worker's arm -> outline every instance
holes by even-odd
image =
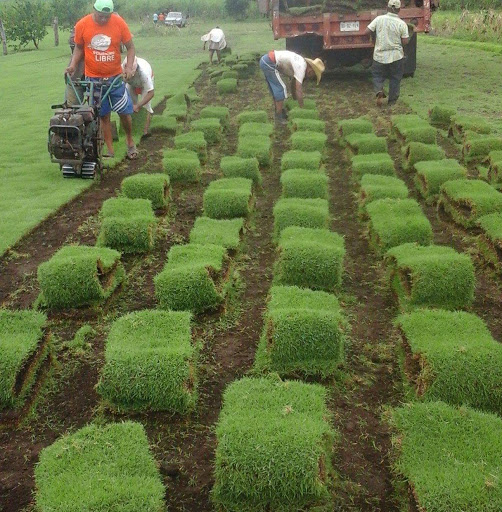
[[[295,93],[295,98],[297,101],[300,108],[304,108],[302,83],[295,79],[294,89]]]
[[[401,38],[402,45],[404,46],[408,44],[410,39],[409,37],[407,38]]]
[[[127,57],[126,62],[124,68],[124,78],[127,82],[133,75],[132,68],[135,56],[135,49],[134,44],[132,39],[124,44],[127,50]]]
[[[148,91],[137,104],[133,106],[134,112],[137,112],[145,105],[154,97],[154,91],[153,89],[149,91]]]
[[[84,49],[83,45],[76,44],[74,49],[70,63],[66,69],[65,70],[65,74],[66,72],[69,76],[73,75],[76,69],[78,64],[82,59],[84,55]]]

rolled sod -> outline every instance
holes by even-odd
[[[191,151],[184,149],[178,150],[166,149],[163,154],[163,165],[164,171],[168,174],[171,181],[190,182],[196,182],[200,180],[201,174],[201,169],[199,157],[195,151]]]
[[[177,413],[186,413],[195,405],[196,397],[197,350],[192,341],[190,322],[192,315],[188,312],[145,310],[131,313],[114,321],[107,338],[105,348],[105,362],[97,387],[97,391],[111,408],[120,411],[162,410]]]
[[[237,91],[237,79],[235,78],[222,78],[222,79],[218,81],[217,88],[219,94],[226,94],[233,93]]]
[[[487,120],[483,118],[461,115],[456,115],[451,117],[451,125],[449,131],[450,135],[459,143],[463,142],[466,132],[473,132],[486,135],[491,133],[491,128]]]
[[[375,249],[380,252],[384,252],[393,247],[410,242],[415,242],[421,245],[429,245],[432,241],[433,234],[431,226],[427,218],[423,213],[418,203],[412,199],[393,199],[389,198],[376,200],[366,205],[366,209],[369,219],[369,230],[370,240]]]
[[[296,107],[290,110],[288,115],[289,121],[293,121],[297,119],[313,119],[318,120],[320,116],[316,109],[302,108]]]
[[[461,180],[448,181],[441,186],[439,202],[444,209],[453,219],[457,223],[465,227],[473,227],[478,219],[483,216],[493,213],[502,213],[502,194],[484,181],[463,179]]]
[[[297,131],[292,134],[290,139],[291,143],[292,150],[306,151],[307,152],[318,151],[322,152],[326,145],[327,140],[327,136],[323,133],[317,132],[301,131]]]
[[[246,217],[250,212],[252,200],[252,181],[244,178],[224,178],[210,183],[203,196],[203,205],[206,216],[215,219],[242,217]]]
[[[229,71],[224,71],[221,76],[224,79],[228,78],[232,78],[237,79],[238,77],[238,72],[233,70],[227,70]]]
[[[236,177],[251,179],[256,184],[261,184],[262,179],[259,168],[259,163],[256,157],[250,158],[244,158],[236,156],[225,156],[221,159],[220,168],[225,178],[238,178]]]
[[[484,259],[490,263],[498,272],[502,272],[502,213],[495,213],[480,217],[477,222],[483,233],[478,238],[478,244],[480,252]]]
[[[345,254],[344,239],[339,234],[323,229],[314,229],[299,227],[288,227],[282,231],[278,246],[279,254],[274,273],[275,279],[278,284],[297,286],[330,291],[334,291],[341,285],[343,272],[343,261]]]
[[[475,512],[496,511],[502,509],[502,493],[497,484],[502,462],[502,420],[498,416],[481,412],[465,407],[456,408],[441,402],[407,404],[395,410],[387,417],[395,433],[392,439],[394,467],[399,482],[405,479],[416,502],[417,509],[438,512],[464,511]]]
[[[273,210],[274,218],[274,233],[277,238],[282,230],[290,226],[295,226],[311,228],[328,228],[330,219],[328,201],[323,199],[282,198],[276,203]]]
[[[207,160],[207,143],[204,137],[204,134],[200,131],[193,131],[179,135],[174,138],[174,144],[177,149],[184,149],[196,152],[201,163],[204,164]]]
[[[269,121],[267,112],[263,110],[251,110],[247,111],[242,111],[237,117],[237,121],[239,126],[243,125],[243,124],[251,122],[260,123],[268,123]]]
[[[403,152],[404,160],[403,167],[409,170],[413,170],[416,163],[424,161],[434,161],[447,159],[444,151],[440,146],[433,144],[426,144],[419,142],[411,142],[403,148]]]
[[[388,153],[378,153],[374,154],[355,155],[351,159],[353,175],[358,181],[363,175],[369,174],[391,176],[395,176],[394,162]]]
[[[216,508],[232,512],[278,510],[290,511],[307,509],[311,505],[322,505],[329,506],[330,496],[328,485],[332,472],[330,460],[335,434],[330,425],[330,413],[326,405],[327,391],[321,385],[303,383],[298,381],[282,381],[276,378],[244,378],[228,386],[223,397],[223,405],[216,428],[215,482],[211,497]]]
[[[220,119],[220,122],[223,128],[224,129],[228,129],[230,121],[229,112],[228,107],[220,106],[207,106],[201,110],[200,115],[200,119],[207,118],[216,118]]]
[[[256,371],[271,371],[283,376],[318,376],[324,378],[335,373],[339,364],[343,358],[344,336],[342,328],[344,321],[338,301],[334,295],[321,291],[314,291],[293,286],[273,286],[270,291],[269,300],[263,332],[257,352],[255,367]]]
[[[125,272],[120,260],[120,253],[112,249],[101,247],[75,246],[65,246],[55,253],[50,260],[39,265],[37,274],[41,292],[42,303],[53,309],[65,309],[92,305],[104,302],[124,280]]]
[[[320,151],[309,152],[297,151],[288,151],[283,154],[281,161],[281,170],[284,171],[290,169],[296,169],[319,170],[322,158]]]
[[[303,131],[324,133],[326,129],[326,124],[324,121],[313,119],[307,119],[297,118],[291,121],[291,127],[293,131],[299,131],[297,132]]]
[[[447,181],[466,178],[467,170],[454,159],[445,159],[443,160],[417,162],[415,165],[416,173],[414,179],[416,187],[422,196],[427,199],[434,199],[438,197],[441,185]]]
[[[445,246],[419,246],[415,244],[405,244],[390,249],[386,255],[386,261],[390,271],[390,283],[396,294],[402,308],[406,310],[412,307],[424,307],[448,309],[458,309],[468,307],[474,300],[475,277],[473,264],[469,255],[462,253],[457,253],[453,248]]]
[[[392,117],[392,132],[401,143],[406,144],[410,142],[419,142],[427,144],[436,144],[437,131],[434,127],[430,126],[428,122],[416,115],[398,115]]]
[[[192,121],[190,126],[192,131],[201,131],[203,134],[205,139],[208,144],[215,144],[221,141],[222,135],[222,127],[219,118],[204,118]]]
[[[492,151],[498,151],[502,150],[502,137],[491,137],[485,136],[483,137],[471,139],[467,138],[465,139],[462,151],[462,155],[465,162],[480,161],[488,157],[489,153]]]
[[[361,186],[359,194],[359,203],[361,207],[375,200],[388,198],[403,199],[408,198],[408,189],[405,183],[396,177],[371,174],[365,174],[361,179]]]
[[[169,176],[165,174],[147,174],[141,173],[125,178],[122,182],[121,188],[124,195],[130,199],[146,199],[150,200],[153,208],[156,209],[164,208],[167,206],[170,192],[169,187]]]
[[[236,249],[239,245],[244,225],[244,219],[240,218],[230,219],[213,219],[206,217],[198,217],[195,221],[194,226],[190,233],[190,242],[197,244],[209,244],[220,245],[228,249]]]
[[[36,381],[38,369],[48,354],[48,344],[44,342],[44,329],[47,319],[45,314],[33,310],[17,311],[10,311],[6,309],[0,309],[0,410],[7,408],[16,408],[20,406]]]
[[[291,197],[302,198],[313,198],[328,199],[328,177],[322,173],[312,173],[314,172],[298,169],[290,169],[281,174],[280,180],[282,187],[282,196],[285,198]]]
[[[41,512],[89,512],[108,512],[112,511],[131,512],[158,512],[165,507],[164,499],[165,491],[156,463],[152,455],[144,428],[140,423],[127,421],[103,425],[91,424],[71,434],[66,434],[51,445],[41,451],[39,461],[35,468],[36,493],[35,498],[37,510]]]
[[[237,155],[243,158],[256,158],[261,166],[269,166],[272,158],[272,143],[271,138],[267,135],[241,135],[238,140]]]
[[[154,237],[157,220],[152,209],[151,201],[146,199],[110,198],[104,202],[101,210],[102,224],[96,245],[112,248],[124,253],[138,253],[150,251],[154,245]]]
[[[284,106],[287,110],[291,110],[295,108],[299,108],[298,101],[292,98],[293,97],[288,97],[284,102]],[[303,109],[312,110],[316,110],[316,101],[313,99],[308,98],[304,98],[303,101]]]
[[[188,311],[199,313],[217,308],[222,302],[224,297],[224,287],[228,278],[226,274],[228,265],[225,247],[218,245],[210,245],[188,244],[181,246],[173,246],[168,254],[168,260],[163,271],[154,277],[155,293],[161,308],[179,311]]]
[[[266,135],[271,137],[274,131],[274,127],[271,123],[253,122],[246,122],[240,126],[239,131],[239,136],[262,136]]]
[[[451,125],[452,116],[456,115],[456,110],[450,107],[442,105],[436,105],[429,110],[429,120],[432,125],[435,126],[446,129]]]
[[[162,132],[166,132],[175,135],[178,133],[179,127],[178,121],[175,116],[163,115],[156,114],[151,118],[150,129],[151,133]]]
[[[354,119],[347,119],[339,121],[337,125],[337,130],[340,137],[344,138],[349,135],[354,133],[363,134],[373,134],[373,126],[371,121],[363,117]]]
[[[351,152],[356,155],[380,153],[387,153],[387,139],[384,137],[378,137],[372,133],[353,133],[346,136],[345,140]]]

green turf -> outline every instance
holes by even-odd
[[[164,112],[167,116],[174,117],[179,121],[183,121],[187,119],[188,113],[188,106],[184,92],[178,92],[168,99],[167,99]]]
[[[346,136],[345,140],[351,152],[357,155],[369,154],[386,153],[387,151],[387,139],[384,137],[379,137],[372,133],[353,133]]]
[[[122,192],[127,198],[134,199],[147,199],[151,201],[151,205],[155,209],[165,208],[167,206],[170,192],[169,187],[169,177],[164,174],[147,174],[141,173],[125,178],[122,182],[121,186]]]
[[[203,201],[204,211],[207,216],[214,219],[219,219],[241,217],[246,217],[250,212],[252,200],[252,180],[244,178],[224,178],[210,183],[203,196]]]
[[[232,78],[237,79],[238,77],[238,73],[237,71],[229,70],[228,71],[224,71],[221,75],[222,79]]]
[[[319,385],[268,378],[254,379],[244,378],[229,385],[223,396],[223,406],[216,428],[215,482],[211,496],[216,509],[232,512],[255,512],[304,510],[311,505],[330,504],[328,485],[331,478],[331,453],[335,435],[330,423],[330,413],[326,407],[327,390]]]
[[[170,134],[177,135],[180,128],[178,121],[175,116],[169,116],[166,112],[166,115],[159,114],[155,114],[152,118],[150,126],[150,132],[153,133],[162,132],[166,132]]]
[[[268,123],[269,121],[267,112],[263,110],[246,110],[242,112],[237,116],[237,121],[240,126],[246,123],[252,122],[257,123]]]
[[[364,175],[369,174],[391,176],[395,176],[394,162],[388,153],[376,153],[374,154],[355,155],[351,159],[353,175],[358,181]]]
[[[111,408],[120,411],[160,410],[179,413],[186,413],[195,405],[196,397],[197,352],[192,340],[190,324],[191,314],[187,312],[144,310],[127,314],[114,321],[107,338],[105,348],[105,361],[97,387],[97,391]]]
[[[463,142],[466,132],[473,132],[486,135],[490,133],[492,130],[487,120],[481,117],[462,115],[456,115],[451,117],[450,133],[454,138],[456,142]]]
[[[309,152],[318,151],[322,152],[326,145],[327,140],[327,136],[323,133],[318,132],[302,131],[295,131],[291,136],[291,146],[292,150],[295,150]]]
[[[439,194],[441,186],[447,181],[466,178],[467,170],[454,159],[444,159],[442,160],[417,162],[415,165],[416,173],[414,177],[415,184],[418,190],[423,197],[430,200],[436,199]]]
[[[434,161],[447,159],[444,150],[439,146],[435,144],[427,144],[420,142],[411,142],[403,148],[403,156],[404,158],[403,167],[408,170],[413,170],[416,163],[424,161]]]
[[[471,139],[466,137],[462,150],[462,154],[463,158],[466,163],[483,160],[488,157],[489,153],[493,151],[498,151],[502,150],[502,137],[497,137],[483,136],[483,137]]]
[[[196,152],[201,163],[204,164],[207,160],[207,143],[202,132],[198,131],[192,131],[176,136],[174,139],[174,144],[176,149],[184,149]]]
[[[225,78],[223,77],[222,79],[218,81],[217,88],[219,94],[226,94],[233,93],[237,92],[237,79],[235,78]]]
[[[274,127],[271,123],[259,122],[247,122],[240,125],[239,132],[239,136],[263,136],[265,135],[272,136],[274,132]]]
[[[207,144],[215,144],[221,141],[222,135],[222,127],[219,118],[202,118],[191,122],[191,131],[201,131],[204,135]]]
[[[475,277],[473,264],[468,254],[458,253],[452,248],[447,246],[419,246],[415,244],[405,244],[393,248],[388,251],[386,257],[387,264],[390,270],[390,281],[403,309],[407,309],[411,307],[436,307],[446,309],[458,309],[468,307],[474,300]]]
[[[281,170],[284,171],[290,169],[297,169],[318,170],[320,167],[322,158],[321,153],[317,151],[311,152],[296,151],[295,150],[284,152],[281,161]]]
[[[35,468],[36,493],[35,498],[37,511],[44,512],[119,512],[159,512],[165,508],[164,500],[165,490],[155,461],[151,453],[144,427],[139,423],[128,421],[104,425],[88,425],[73,433],[67,434],[41,451],[38,465]]]
[[[277,238],[282,230],[290,226],[295,226],[313,228],[328,228],[330,219],[328,201],[324,199],[283,198],[276,202],[273,210],[274,220],[274,233]]]
[[[65,309],[92,305],[104,302],[125,279],[125,272],[120,260],[120,252],[102,247],[74,246],[64,246],[47,261],[39,265],[37,274],[42,296],[42,303],[53,309]]]
[[[236,156],[224,156],[220,162],[220,168],[225,178],[242,178],[251,179],[256,184],[261,184],[262,179],[259,168],[259,163],[256,157],[250,158],[244,158]],[[248,124],[242,125],[247,126]]]
[[[282,188],[282,196],[286,198],[288,197],[305,198],[313,198],[328,199],[328,178],[325,174],[299,169],[291,169],[282,173],[280,180]]]
[[[477,224],[481,227],[482,233],[478,238],[478,243],[480,252],[485,259],[490,263],[500,272],[502,271],[502,213],[495,213],[483,216],[478,219]]]
[[[337,130],[340,137],[343,138],[351,134],[369,134],[373,133],[373,126],[372,122],[368,119],[364,117],[362,117],[355,119],[347,119],[338,121],[337,126]]]
[[[298,119],[313,119],[318,120],[320,116],[318,112],[315,108],[305,108],[294,107],[289,112],[288,117],[290,121],[294,121]]]
[[[431,125],[446,129],[451,125],[451,121],[452,117],[456,114],[456,109],[452,107],[441,105],[434,105],[429,111],[429,120]]]
[[[298,103],[299,102],[291,97],[288,97],[284,102],[284,106],[287,110],[291,110],[299,107]],[[309,98],[305,98],[304,97],[303,102],[304,103],[303,108],[309,110],[316,110],[317,106],[316,105],[316,101],[313,99]]]
[[[404,199],[408,197],[408,189],[405,183],[396,177],[372,174],[366,174],[362,176],[360,184],[359,201],[360,206],[363,207],[373,201],[379,199],[391,198],[400,199]]]
[[[171,181],[190,182],[196,182],[200,180],[201,174],[201,169],[199,157],[195,151],[190,151],[186,149],[177,150],[169,149],[165,149],[163,155],[163,169],[168,174]]]
[[[307,119],[297,118],[291,121],[291,127],[292,131],[298,131],[298,132],[302,131],[317,132],[324,133],[326,129],[326,122],[324,121],[313,119]]]
[[[213,219],[206,217],[198,217],[195,221],[194,226],[190,233],[190,242],[196,244],[209,244],[220,245],[228,249],[236,249],[239,245],[244,226],[244,219],[240,218],[230,219]]]
[[[223,128],[223,129],[227,129],[229,125],[229,108],[222,106],[207,106],[201,110],[200,115],[200,119],[207,118],[216,118],[220,119],[220,122]]]
[[[242,158],[256,158],[261,166],[268,166],[271,164],[272,154],[272,143],[271,138],[265,134],[263,135],[240,135],[238,140],[237,155]]]
[[[495,184],[500,184],[502,181],[502,151],[491,151],[488,156],[487,162],[489,163],[488,179],[490,183]]]
[[[398,115],[392,117],[392,131],[402,143],[406,144],[410,142],[419,142],[427,144],[435,144],[436,142],[437,130],[428,123],[428,122],[416,115]]]

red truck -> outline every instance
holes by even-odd
[[[286,38],[286,48],[308,57],[321,57],[329,68],[340,66],[350,66],[360,62],[367,66],[371,65],[373,48],[372,38],[364,32],[374,17],[386,13],[386,0],[376,3],[383,8],[371,10],[339,9],[334,8],[328,12],[309,12],[304,14],[292,13],[295,8],[290,9],[286,0],[272,0],[272,26],[275,39]],[[405,48],[404,76],[413,76],[416,68],[416,58],[417,32],[430,32],[431,11],[439,5],[439,0],[408,0],[398,15],[404,20],[415,27],[409,43]],[[300,0],[305,11],[309,11],[311,0]]]

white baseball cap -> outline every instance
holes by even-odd
[[[401,1],[399,0],[389,0],[388,3],[388,7],[397,8],[395,9],[400,9],[401,7]]]

